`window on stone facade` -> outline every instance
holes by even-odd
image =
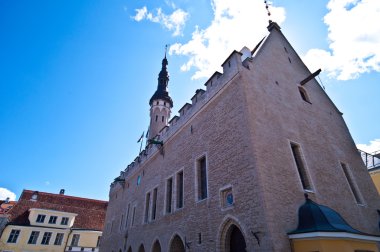
[[[156,218],[157,201],[157,193],[158,189],[156,187],[153,191],[152,209],[152,220],[155,220]]]
[[[164,116],[162,116],[162,122],[164,122]]]
[[[69,218],[67,217],[62,217],[61,221],[61,225],[67,225],[68,223]]]
[[[44,245],[49,245],[50,240],[52,235],[52,232],[45,232],[42,239],[41,244]]]
[[[119,229],[121,231],[123,226],[124,220],[124,214],[122,214],[120,222]]]
[[[145,223],[147,223],[149,219],[149,215],[150,201],[150,192],[146,194],[145,207],[144,222]]]
[[[309,179],[305,165],[303,161],[302,155],[301,153],[300,146],[294,143],[291,143],[291,148],[293,156],[297,169],[302,185],[303,189],[306,190],[312,190],[311,184]]]
[[[133,208],[132,217],[131,227],[132,226],[134,226],[135,215],[136,207],[135,205]]]
[[[158,115],[156,115],[155,119],[156,123],[158,119]]]
[[[363,204],[363,202],[360,196],[360,194],[356,183],[355,182],[353,177],[349,169],[345,163],[341,163],[341,166],[343,170],[345,176],[349,185],[351,191],[354,197],[357,204]]]
[[[208,197],[208,193],[207,186],[208,182],[207,181],[207,167],[206,158],[205,156],[197,160],[196,169],[197,184],[197,188],[198,200],[202,200]]]
[[[51,224],[55,224],[57,220],[57,216],[50,216],[49,221],[48,223]]]
[[[184,200],[184,184],[183,175],[183,171],[180,171],[176,176],[176,192],[177,190],[176,205],[177,209],[179,209],[183,208]]]
[[[20,230],[18,230],[12,229],[7,241],[7,243],[16,243],[20,233]]]
[[[28,244],[36,244],[37,242],[38,237],[40,232],[38,231],[32,231],[28,241]]]
[[[130,204],[128,204],[127,209],[126,218],[126,222],[125,223],[127,229],[128,227],[128,223],[130,208]]]
[[[166,213],[171,213],[172,211],[172,201],[173,185],[173,180],[174,179],[171,178],[167,179],[166,188]]]
[[[46,215],[38,214],[36,221],[36,222],[41,223],[43,223],[45,219]]]
[[[78,246],[80,237],[80,234],[74,234],[72,238],[70,246]]]
[[[55,238],[54,245],[62,245],[63,237],[64,237],[64,233],[57,233]]]

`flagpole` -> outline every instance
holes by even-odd
[[[143,139],[141,141],[139,155],[140,155],[142,149]]]

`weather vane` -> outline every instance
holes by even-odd
[[[270,11],[269,10],[269,5],[268,1],[265,0],[264,2],[266,7],[268,17],[272,16],[271,15]],[[272,21],[269,17],[269,23],[272,23]]]

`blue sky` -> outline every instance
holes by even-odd
[[[110,182],[137,156],[140,147],[137,141],[142,132],[147,130],[149,119],[149,99],[157,86],[157,79],[166,44],[170,44],[168,57],[170,75],[169,90],[174,102],[173,115],[191,98],[197,88],[201,88],[207,79],[234,49],[239,50],[244,46],[252,49],[266,33],[267,17],[263,0],[214,0],[138,1],[116,0],[108,1],[80,0],[65,0],[17,1],[5,0],[0,3],[0,199],[10,196],[18,198],[24,189],[59,193],[59,189],[64,188],[69,195],[107,200]],[[379,102],[380,84],[380,2],[376,0],[312,0],[308,1],[279,0],[270,2],[271,19],[279,23],[284,34],[312,71],[322,68],[321,81],[329,95],[342,112],[355,142],[369,152],[380,149]]]

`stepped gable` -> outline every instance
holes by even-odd
[[[73,227],[77,229],[102,230],[104,225],[106,210],[108,205],[107,201],[96,200],[65,195],[61,194],[57,194],[27,190],[24,190],[17,204],[9,212],[10,216],[10,224],[19,225],[30,225],[28,218],[29,213],[29,209],[33,208],[53,210],[78,214],[75,219]],[[37,199],[33,201],[32,196],[33,194],[37,194]]]

